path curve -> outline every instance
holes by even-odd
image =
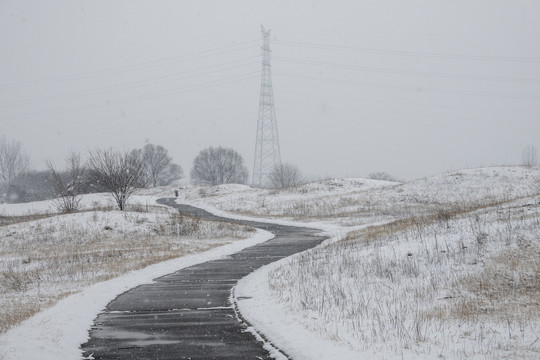
[[[189,267],[156,279],[154,283],[142,285],[125,292],[109,303],[104,311],[99,314],[89,332],[90,340],[81,346],[85,358],[94,359],[273,359],[251,332],[246,331],[247,325],[237,318],[235,309],[230,302],[231,290],[240,279],[262,266],[316,246],[326,239],[313,235],[320,230],[259,222],[225,219],[191,206],[176,204],[174,199],[159,199],[158,203],[177,208],[180,213],[210,220],[226,221],[249,225],[275,233],[274,238],[264,243],[250,247],[224,258]]]

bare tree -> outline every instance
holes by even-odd
[[[375,172],[368,175],[368,177],[369,179],[380,180],[396,182],[398,181],[395,177],[386,172],[382,171],[378,171],[380,172]]]
[[[191,175],[192,182],[199,185],[213,185],[233,183],[246,184],[248,177],[248,171],[244,164],[244,161],[240,154],[234,150],[229,148],[224,148],[220,146],[216,148],[210,147],[202,150],[194,160]]]
[[[100,188],[112,194],[120,210],[124,210],[128,199],[140,185],[144,170],[144,166],[140,152],[122,152],[111,149],[99,149],[90,152],[88,163],[88,176],[90,180]]]
[[[272,172],[269,175],[269,181],[272,187],[277,188],[286,188],[296,186],[301,184],[304,180],[302,173],[296,165],[286,163],[274,168]]]
[[[68,155],[66,159],[66,169],[63,173],[56,170],[51,160],[46,162],[47,166],[50,172],[55,199],[55,205],[58,211],[66,213],[76,212],[79,208],[81,198],[80,194],[81,194],[85,168],[81,161],[81,158],[79,153],[72,151]]]
[[[152,187],[169,185],[174,181],[183,177],[182,166],[172,163],[172,158],[168,155],[168,151],[164,147],[160,145],[146,144],[142,150],[142,158],[144,163],[145,171],[143,182],[145,186],[152,186]]]
[[[173,163],[170,163],[164,170],[160,175],[158,183],[158,186],[165,186],[170,185],[175,181],[180,179],[183,178],[183,170],[181,166]]]
[[[522,152],[522,164],[529,167],[533,167],[537,165],[538,163],[537,148],[531,145],[526,145],[528,146],[525,146]]]
[[[8,186],[6,194],[6,201],[13,203],[17,203],[50,199],[52,195],[52,189],[49,172],[41,170],[29,170],[22,173],[14,179],[11,182]]]
[[[0,185],[2,190],[6,190],[13,180],[23,173],[27,171],[30,161],[29,156],[23,149],[19,141],[15,141],[9,142],[4,136],[0,138]]]

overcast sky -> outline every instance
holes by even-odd
[[[21,142],[31,155],[35,168],[43,168],[44,160],[51,159],[60,166],[68,151],[113,146],[127,150],[149,143],[164,145],[188,175],[196,153],[208,146],[234,147],[243,157],[252,173],[261,71],[261,25],[271,29],[272,73],[282,160],[298,165],[308,176],[363,176],[382,170],[403,179],[413,179],[459,168],[521,163],[521,151],[526,144],[540,148],[540,1],[451,0],[365,1],[356,0],[264,1],[150,1],[0,0],[0,136]]]

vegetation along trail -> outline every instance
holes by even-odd
[[[105,359],[150,358],[171,359],[270,359],[271,347],[256,339],[255,335],[247,331],[248,325],[239,318],[234,306],[230,301],[231,291],[237,281],[262,266],[318,245],[326,239],[313,235],[319,230],[256,222],[225,219],[191,206],[176,204],[173,199],[159,199],[159,203],[175,207],[183,214],[214,220],[232,221],[252,226],[272,232],[276,236],[267,242],[247,248],[225,258],[196,265],[156,279],[154,283],[139,286],[117,297],[106,308],[96,319],[89,333],[91,339],[82,346],[85,358]]]

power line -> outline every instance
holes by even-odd
[[[416,87],[385,84],[379,84],[363,82],[359,81],[343,80],[324,77],[317,77],[294,74],[283,72],[274,72],[278,77],[283,76],[294,78],[299,78],[320,81],[335,83],[343,83],[351,85],[387,89],[393,89],[410,91],[415,93],[422,92],[426,92],[446,94],[451,94],[469,96],[492,97],[522,99],[539,100],[540,96],[504,93],[503,93],[468,91],[460,91],[432,88],[423,88],[420,90]]]
[[[96,95],[121,90],[127,90],[156,85],[203,76],[214,73],[242,68],[255,64],[255,62],[242,62],[258,58],[258,56],[250,56],[221,63],[154,77],[92,89],[0,103],[4,107],[30,104],[55,100],[62,100],[91,95]],[[68,81],[110,75],[185,61],[215,57],[257,47],[253,46],[259,39],[198,52],[142,62],[120,67],[114,67],[76,74],[62,75],[62,76],[0,84],[0,89],[29,86]],[[75,112],[140,101],[148,100],[240,82],[252,78],[259,71],[241,74],[173,89],[168,89],[117,99],[106,105],[90,104],[48,111],[38,111],[12,115],[0,115],[0,119],[19,119]],[[472,80],[514,82],[540,84],[540,79],[514,78],[510,77],[441,73],[355,65],[304,59],[274,56],[274,60],[278,62],[330,68],[349,71],[364,71],[414,76],[452,78]],[[393,55],[492,61],[539,62],[538,58],[504,57],[418,52],[362,48],[284,41],[274,41],[279,45],[329,50],[358,51],[362,52]],[[421,88],[423,92],[472,96],[496,97],[539,100],[539,96],[504,93],[450,90],[431,88]],[[276,75],[371,87],[395,89],[418,92],[418,88],[406,86],[379,84],[284,73],[277,71]]]
[[[255,71],[244,74],[228,77],[221,79],[214,80],[209,82],[191,85],[183,88],[179,88],[172,90],[167,90],[159,92],[146,94],[140,96],[127,98],[118,100],[113,102],[115,104],[121,104],[128,103],[136,101],[149,100],[177,94],[189,92],[202,90],[219,86],[232,84],[244,81],[250,79],[254,79],[258,76],[260,76],[260,71]]]
[[[157,77],[153,77],[127,83],[112,85],[100,88],[60,94],[7,102],[0,103],[0,106],[10,106],[25,105],[53,100],[62,100],[91,95],[97,95],[119,90],[128,90],[144,86],[157,85],[206,75],[214,73],[236,69],[256,64],[256,62],[242,63],[238,63],[238,61],[255,59],[260,56],[254,56],[199,68],[172,74]],[[223,67],[223,65],[236,64],[233,66]],[[216,68],[217,70],[203,71]]]
[[[370,48],[366,48],[345,46],[340,46],[324,44],[311,43],[276,40],[275,44],[291,47],[297,47],[317,49],[332,50],[355,51],[367,53],[402,56],[415,57],[442,58],[468,60],[493,61],[502,62],[540,62],[540,58],[528,57],[499,56],[477,55],[455,54],[447,53],[425,52],[421,52],[398,50],[394,50]]]
[[[23,119],[62,114],[102,108],[129,103],[155,99],[178,94],[202,90],[215,87],[237,83],[247,80],[257,78],[260,76],[260,71],[244,74],[215,80],[208,82],[176,89],[163,91],[136,96],[123,98],[111,101],[106,104],[93,104],[83,105],[66,109],[36,112],[1,116],[0,119],[8,120],[13,119]]]
[[[540,79],[514,78],[493,76],[471,75],[458,74],[442,73],[417,71],[365,66],[342,64],[335,63],[301,59],[282,57],[274,57],[275,60],[288,63],[307,65],[319,66],[344,70],[366,71],[384,73],[408,75],[417,76],[432,77],[455,78],[459,79],[476,80],[499,81],[530,83],[540,83]]]
[[[161,66],[168,63],[175,63],[181,61],[195,60],[202,58],[226,54],[247,49],[253,49],[253,44],[259,40],[254,40],[202,51],[189,54],[185,54],[167,58],[158,59],[127,65],[102,69],[86,72],[39,79],[0,84],[0,89],[7,89],[17,87],[32,86],[50,83],[61,82],[76,80],[132,71],[143,68]]]

